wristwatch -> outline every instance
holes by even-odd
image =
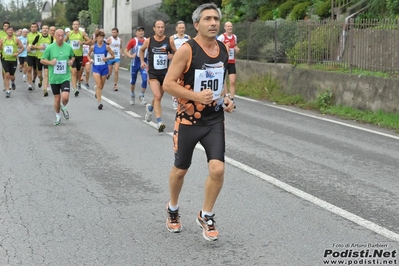
[[[228,93],[223,96],[225,97],[229,97],[230,99],[230,93]]]

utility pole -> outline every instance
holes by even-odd
[[[54,4],[54,0],[52,0],[51,4],[52,2],[51,7],[51,18],[54,19],[54,10],[53,12]]]

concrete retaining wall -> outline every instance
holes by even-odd
[[[336,105],[342,105],[364,110],[371,110],[376,111],[380,109],[387,112],[397,112],[399,103],[399,80],[392,78],[383,78],[353,75],[296,68],[289,64],[273,64],[242,60],[237,60],[236,66],[237,68],[237,80],[244,81],[248,79],[255,74],[268,74],[277,79],[282,86],[282,90],[288,94],[298,94],[303,96],[308,102],[316,99],[318,94],[328,88],[332,89]]]

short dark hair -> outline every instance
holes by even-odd
[[[101,36],[105,37],[105,33],[103,31],[99,31],[95,36],[97,37]]]
[[[112,31],[114,31],[114,30],[118,32],[119,34],[119,32],[118,28],[114,27],[116,28],[112,28]]]
[[[4,22],[3,23],[3,27],[6,23],[7,24],[10,26],[10,22],[6,21]]]

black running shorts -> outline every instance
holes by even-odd
[[[173,136],[175,160],[174,164],[177,169],[188,169],[191,164],[194,149],[198,141],[204,147],[207,158],[207,162],[214,159],[224,162],[225,158],[225,127],[224,121],[212,125],[202,126],[185,125],[181,124],[175,124],[175,131]]]
[[[37,59],[36,61],[37,57],[36,56],[32,56],[28,55],[27,57],[27,61],[28,67],[32,67],[33,69],[37,69]]]
[[[43,67],[45,69],[48,69],[48,65],[43,65],[40,61],[42,60],[37,58],[36,57],[37,62],[36,63],[37,69],[38,71],[42,71]]]
[[[236,68],[235,63],[228,63],[227,70],[227,71],[229,75],[232,74],[236,74]]]
[[[166,74],[157,74],[149,72],[148,75],[149,73],[149,79],[152,80],[150,79],[155,79],[159,81],[160,85],[162,86],[164,81],[165,75]]]
[[[83,56],[75,56],[75,60],[73,61],[72,68],[76,68],[78,72],[79,70],[80,72],[81,66],[82,68]]]
[[[19,63],[20,65],[24,65],[25,62],[27,62],[27,57],[18,57]]]
[[[4,73],[8,73],[11,75],[9,76],[14,76],[17,66],[17,61],[12,61],[2,60],[2,65]]]
[[[51,88],[54,95],[58,95],[62,92],[70,92],[70,81],[65,81],[61,84],[51,84]]]

